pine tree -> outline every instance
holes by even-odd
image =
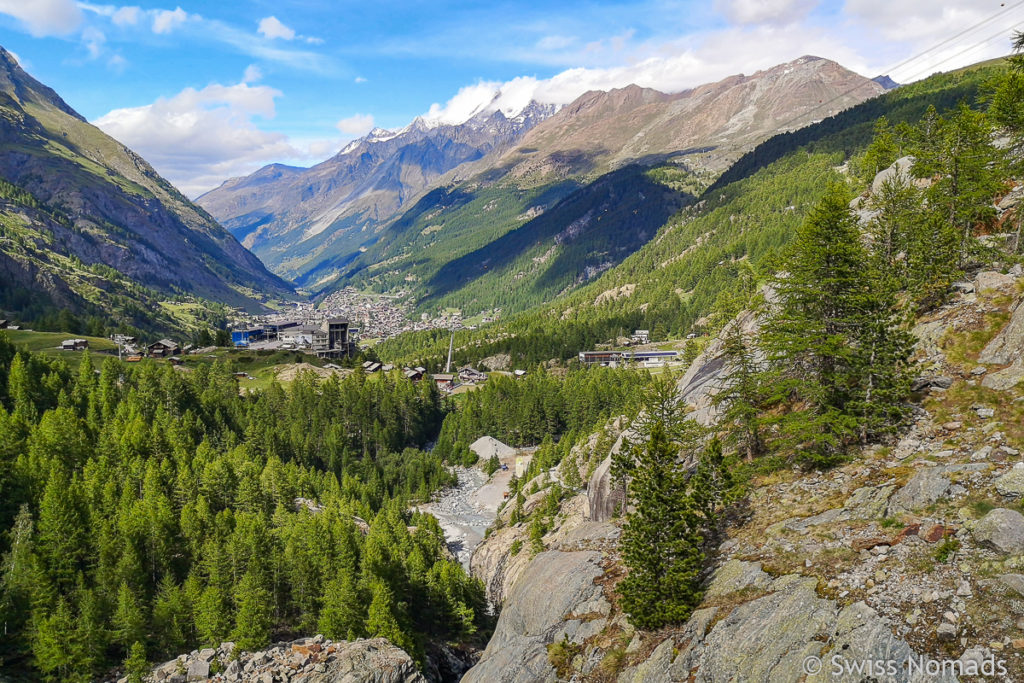
[[[33,610],[32,651],[36,668],[44,674],[45,680],[62,682],[70,680],[77,664],[74,651],[68,644],[73,641],[74,629],[74,615],[66,598],[61,596],[51,613],[42,613],[38,610]]]
[[[238,647],[244,650],[254,650],[266,645],[269,640],[272,623],[272,597],[257,574],[251,570],[246,572],[236,588],[235,600],[236,608],[235,628],[231,636]]]
[[[126,652],[132,644],[145,639],[145,614],[134,592],[129,586],[127,582],[122,582],[118,590],[116,609],[113,615],[114,641],[123,646]]]
[[[363,625],[365,614],[363,610],[364,600],[357,588],[354,577],[348,572],[342,572],[327,583],[318,628],[319,632],[330,638],[341,640],[353,640],[363,636],[364,632]]]
[[[144,645],[140,642],[136,641],[131,647],[127,657],[124,662],[124,671],[129,683],[143,683],[144,679],[149,674],[149,665],[147,660]]]
[[[782,271],[771,281],[775,299],[759,338],[768,366],[776,371],[772,402],[795,404],[797,408],[777,419],[786,435],[807,460],[822,462],[832,461],[858,433],[857,419],[845,409],[854,396],[861,369],[854,337],[858,327],[865,322],[863,311],[872,284],[864,276],[868,260],[855,219],[848,207],[848,194],[842,186],[832,185],[798,230]]]
[[[383,637],[413,656],[416,651],[415,643],[402,627],[396,613],[398,609],[393,591],[383,582],[378,580],[373,582],[371,587],[372,597],[368,610],[366,626],[367,634],[371,637]]]
[[[764,385],[767,374],[759,366],[739,324],[732,324],[725,334],[723,353],[730,370],[723,387],[712,399],[715,405],[724,409],[719,424],[729,426],[729,437],[748,462],[761,454],[765,447],[762,435],[762,412],[766,409],[768,392]]]
[[[631,623],[640,628],[651,629],[685,621],[701,599],[700,576],[704,561],[703,538],[692,499],[688,496],[684,469],[679,462],[680,444],[670,442],[662,422],[653,422],[647,442],[631,450],[636,462],[628,493],[635,509],[628,514],[622,534],[622,554],[629,571],[618,587],[624,610],[629,614]],[[685,450],[691,449],[696,445],[691,442]]]
[[[929,205],[960,231],[958,266],[964,267],[974,247],[974,230],[977,225],[991,221],[996,216],[991,201],[1001,185],[1000,171],[1004,157],[992,142],[992,123],[984,113],[975,111],[962,102],[948,120],[937,115],[933,109],[928,112],[917,132],[913,172],[916,177],[934,179],[926,191]]]
[[[900,156],[900,147],[887,118],[883,115],[875,122],[873,132],[873,139],[860,161],[860,176],[864,181],[869,182],[881,171],[889,167]]]

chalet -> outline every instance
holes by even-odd
[[[147,348],[149,357],[166,357],[180,354],[180,348],[177,343],[165,338],[148,346]]]
[[[415,369],[405,369],[404,373],[403,373],[406,378],[414,382],[420,381],[423,377],[423,373],[417,368]]]
[[[88,340],[82,339],[70,339],[62,341],[61,346],[62,350],[73,351],[82,351],[89,348],[89,344]]]
[[[177,356],[172,356],[167,359],[170,364],[177,366],[182,365],[183,362],[181,358]]]
[[[468,367],[459,370],[458,376],[462,383],[474,383],[483,382],[489,379],[487,375],[472,368]]]
[[[0,319],[0,329],[7,329],[8,325],[8,320],[4,319]]]
[[[134,345],[137,343],[137,339],[133,336],[121,334],[115,334],[110,338],[115,344],[122,345]]]
[[[649,330],[644,329],[642,330],[635,330],[631,336],[631,341],[638,344],[648,344],[650,339],[650,334]]]
[[[376,373],[381,370],[382,364],[378,362],[368,361],[363,365],[364,371],[368,374]]]
[[[435,383],[439,388],[449,390],[453,388],[455,376],[451,374],[434,374],[432,377]]]
[[[395,366],[392,364],[386,364],[381,367],[381,371],[384,372],[390,372],[394,370]]]

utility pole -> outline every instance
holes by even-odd
[[[445,374],[449,374],[451,366],[453,352],[454,336],[454,328],[452,328],[451,333],[449,349],[448,354],[447,361],[445,369]]]

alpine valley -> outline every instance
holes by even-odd
[[[948,70],[897,85],[814,55],[672,93],[630,84],[563,97],[488,95],[458,115],[436,107],[398,130],[375,128],[309,168],[274,162],[189,200],[140,156],[87,121],[3,47],[0,54],[0,682],[198,683],[608,683],[1024,680],[1024,143],[1024,33],[1010,31],[1012,54]],[[55,3],[0,5],[0,25],[81,53],[58,68],[166,75],[112,56],[130,44],[169,73],[218,67],[208,56],[252,60],[241,83],[193,88],[119,113],[150,124],[155,151],[165,127],[226,123],[263,144],[281,140],[236,113],[243,104],[270,119],[281,73],[299,73],[354,90],[369,80],[326,58],[329,41],[241,3],[176,10]],[[388,65],[426,48],[405,36],[373,45]],[[762,5],[725,3],[731,21],[755,21]],[[277,13],[309,11],[320,3],[282,3]],[[549,35],[544,44],[573,46],[575,38]],[[194,161],[214,152],[171,149]],[[968,32],[954,21],[945,44]]]

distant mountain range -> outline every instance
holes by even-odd
[[[266,270],[263,264],[203,210],[191,203],[135,153],[87,122],[53,91],[27,74],[10,54],[0,47],[0,312],[31,316],[51,305],[77,312],[109,315],[110,322],[144,323],[153,295],[195,295],[216,301],[258,309],[266,296],[293,296],[290,285]]]
[[[829,60],[807,56],[748,76],[738,75],[672,95],[636,86],[586,93],[559,110],[533,103],[517,116],[488,110],[459,125],[428,126],[422,118],[400,131],[375,131],[309,171],[271,165],[245,178],[232,180],[197,200],[279,274],[317,293],[350,284],[386,290],[409,289],[421,308],[452,305],[471,311],[522,308],[574,288],[621,261],[653,236],[666,219],[750,148],[778,132],[797,129],[884,92],[885,86],[854,73]]]
[[[272,268],[286,277],[294,277],[316,263],[323,252],[354,251],[366,238],[366,234],[396,214],[405,203],[450,170],[466,162],[475,161],[518,140],[527,131],[556,112],[554,106],[531,103],[521,111],[509,113],[486,108],[459,125],[438,124],[419,117],[400,131],[377,129],[351,143],[333,157],[306,170],[273,164],[247,177],[229,180],[219,187],[196,200]]]

